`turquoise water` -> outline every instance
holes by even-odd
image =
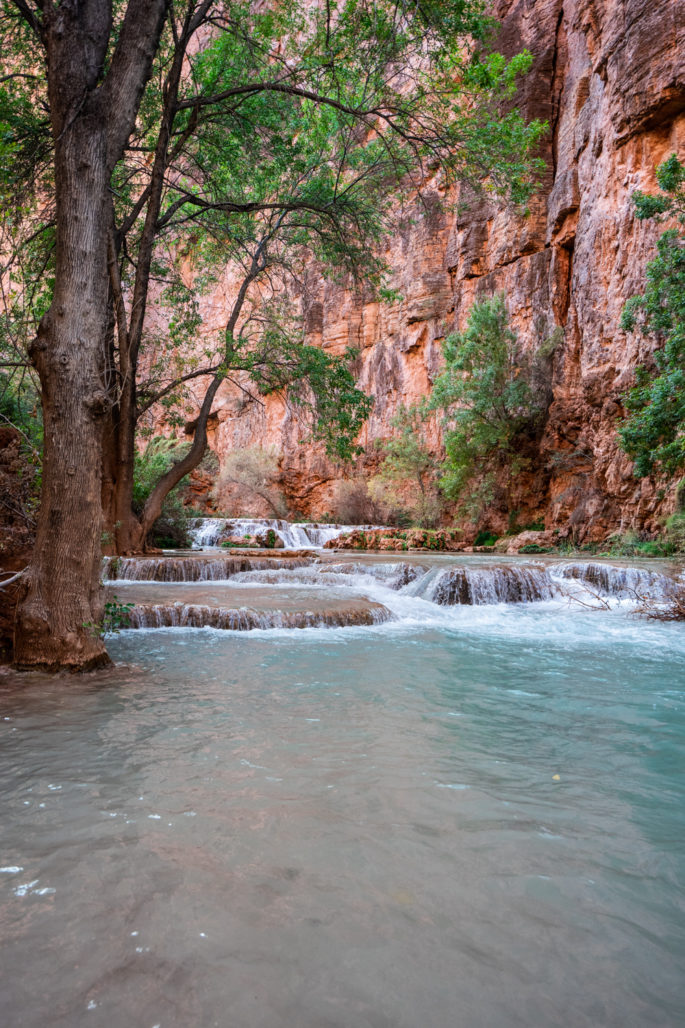
[[[234,633],[178,630],[122,633],[109,647],[121,665],[104,675],[65,680],[0,677],[1,791],[0,972],[4,1026],[218,1026],[234,1028],[511,1028],[515,1026],[675,1026],[685,1023],[685,632],[682,627],[639,622],[624,612],[584,612],[539,605],[439,610],[435,622],[406,621],[367,629]]]

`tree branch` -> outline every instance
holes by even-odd
[[[148,0],[144,3],[129,0],[109,71],[102,87],[104,107],[112,113],[108,129],[108,164],[112,169],[119,159],[134,125],[142,94],[151,72],[169,5],[169,0]]]
[[[37,17],[38,11],[32,8],[26,0],[11,0],[11,1],[42,44],[45,45],[45,37],[43,27],[41,20]]]

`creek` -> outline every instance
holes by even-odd
[[[133,603],[133,627],[107,641],[116,666],[107,672],[64,680],[35,674],[0,677],[0,973],[4,1025],[115,1028],[225,1028],[486,1028],[677,1025],[685,1024],[685,760],[685,626],[645,621],[634,616],[634,592],[662,599],[673,586],[674,569],[658,564],[410,553],[373,555],[319,550],[308,556],[228,554],[217,549],[110,563],[104,573],[119,601]]]

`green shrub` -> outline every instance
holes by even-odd
[[[666,521],[665,531],[666,539],[674,546],[675,552],[681,553],[685,551],[685,512],[676,512]]]
[[[434,528],[439,524],[442,513],[443,505],[438,489],[437,475],[438,463],[432,454],[425,436],[424,428],[428,412],[425,406],[407,406],[402,405],[390,422],[397,434],[379,444],[384,455],[376,488],[377,495],[383,493],[387,506],[397,514],[392,523],[408,522],[412,525],[421,528]],[[409,494],[417,498],[411,503],[402,502],[402,497]]]
[[[609,541],[610,545],[608,551],[605,555],[613,557],[668,557],[673,555],[676,551],[675,543],[667,538],[663,539],[641,539],[637,533],[630,531],[623,534],[617,534],[610,537]]]
[[[109,634],[117,634],[121,629],[130,628],[131,612],[135,605],[134,603],[121,603],[115,595],[105,603],[102,621],[97,623],[93,622],[85,622],[83,627],[96,637],[103,637]]]
[[[526,443],[538,435],[551,399],[551,360],[558,341],[557,332],[544,339],[533,356],[526,353],[510,327],[503,295],[498,295],[475,303],[471,309],[465,331],[449,336],[444,345],[445,370],[436,380],[428,408],[444,411],[446,428],[445,445],[447,458],[443,466],[442,488],[449,497],[460,502],[460,507],[475,518],[492,501],[495,481],[506,481],[508,490],[516,473],[529,463],[524,454]],[[474,489],[474,479],[480,485]]]
[[[533,543],[529,543],[519,548],[518,552],[522,554],[544,554],[553,552],[553,548],[540,546],[539,544]]]
[[[491,532],[490,530],[480,530],[475,537],[473,545],[476,546],[494,546],[499,537]]]
[[[625,331],[641,330],[644,334],[656,336],[657,344],[651,365],[638,367],[635,374],[637,384],[622,398],[629,415],[618,428],[622,447],[635,461],[635,475],[644,477],[654,472],[673,474],[685,465],[685,167],[673,153],[657,170],[657,180],[662,193],[658,195],[648,195],[638,192],[632,195],[638,220],[663,221],[665,217],[677,219],[679,227],[664,231],[657,243],[657,256],[647,265],[645,294],[630,298],[623,311],[622,326]]]

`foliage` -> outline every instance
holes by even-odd
[[[356,439],[372,402],[355,385],[352,351],[339,357],[303,343],[307,268],[313,266],[367,294],[375,288],[386,301],[397,297],[382,285],[384,268],[377,245],[396,214],[391,201],[440,166],[445,182],[459,178],[524,204],[543,165],[532,156],[545,126],[536,121],[527,125],[511,103],[518,77],[529,69],[531,58],[526,52],[508,60],[489,49],[495,26],[480,0],[399,9],[394,3],[345,0],[336,7],[284,1],[260,11],[251,3],[231,3],[229,18],[212,6],[213,31],[192,59],[192,74],[178,84],[178,101],[170,113],[178,139],[161,203],[155,270],[166,284],[161,299],[172,315],[166,337],[146,332],[145,347],[153,356],[149,381],[142,383],[143,408],[161,404],[169,424],[180,424],[186,409],[198,403],[186,383],[205,369],[252,398],[278,391],[331,456],[347,461],[358,452]],[[117,173],[118,221],[124,224],[142,189],[139,151],[155,151],[160,110],[167,101],[154,79],[144,99],[141,134]],[[205,354],[197,355],[198,298],[227,263],[238,276],[231,322],[223,336],[204,335]],[[128,253],[133,253],[145,219],[143,208],[129,230]],[[121,273],[124,284],[140,274],[135,261],[123,259]],[[160,71],[177,46],[168,32],[159,59]]]
[[[157,480],[187,447],[174,438],[158,436],[149,441],[144,450],[137,452],[135,457],[133,499],[134,507],[138,512],[142,509]]]
[[[401,405],[391,423],[397,434],[381,443],[383,458],[379,475],[379,481],[374,483],[374,490],[378,498],[399,513],[404,507],[408,523],[427,528],[435,527],[439,521],[442,509],[436,478],[438,463],[432,454],[426,441],[424,428],[428,412],[422,407]],[[412,498],[407,501],[407,493]]]
[[[476,546],[494,546],[499,537],[489,530],[480,530],[475,537],[473,545]]]
[[[245,394],[279,391],[336,458],[350,459],[371,402],[355,387],[351,355],[335,356],[304,344],[308,266],[392,302],[397,296],[384,286],[377,244],[398,212],[402,194],[415,194],[422,182],[439,174],[442,186],[458,180],[525,204],[543,164],[534,154],[545,125],[526,121],[512,104],[518,79],[533,61],[526,52],[507,59],[492,49],[497,29],[482,0],[399,6],[389,0],[343,0],[336,5],[280,0],[277,5],[184,1],[169,6],[153,69],[126,152],[110,181],[116,258],[112,272],[116,330],[107,383],[115,407],[132,376],[138,379],[138,402],[129,411],[148,431],[162,416],[172,429],[200,406],[192,385],[228,382]],[[25,362],[27,344],[51,302],[54,279],[54,190],[48,94],[40,56],[42,8],[0,0],[3,53],[14,72],[0,82],[0,135],[3,253],[12,254],[6,307],[15,326],[11,352]],[[201,302],[228,263],[231,269],[232,313],[224,332],[211,331],[201,323]],[[127,4],[118,4],[103,74],[111,63]],[[166,316],[145,318],[151,300]]]
[[[283,519],[288,514],[287,504],[278,484],[281,475],[280,468],[280,456],[274,447],[249,447],[235,450],[228,455],[224,462],[214,489],[214,496],[224,503],[227,490],[237,487],[240,494],[245,491],[262,499],[268,506],[274,517]]]
[[[523,532],[530,531],[544,531],[545,528],[544,521],[537,521],[521,524],[518,520],[520,512],[516,510],[509,511],[507,531],[507,535],[517,535]]]
[[[98,637],[103,637],[110,634],[118,634],[119,631],[130,627],[131,617],[131,612],[135,605],[134,603],[121,603],[114,594],[111,600],[105,601],[103,618],[99,623],[87,622],[82,626],[87,629],[94,635]]]
[[[665,536],[667,541],[675,548],[675,552],[680,553],[685,553],[685,512],[679,511],[669,517],[665,526]]]
[[[650,539],[642,537],[634,531],[629,531],[625,533],[618,533],[610,537],[608,550],[605,555],[615,557],[670,557],[676,552],[676,546],[668,537],[659,539]]]
[[[31,547],[35,531],[35,519],[40,495],[42,463],[42,420],[40,414],[40,404],[30,377],[25,375],[4,374],[0,371],[0,555],[19,552]]]
[[[376,523],[382,520],[382,516],[379,512],[379,508],[369,490],[369,482],[363,476],[339,481],[336,483],[331,505],[332,509],[332,520],[337,523],[352,525],[360,525]]]
[[[415,522],[415,514],[408,504],[397,484],[379,475],[369,478],[367,486],[369,496],[377,513],[374,519],[378,524],[408,528]]]
[[[672,475],[685,465],[685,167],[673,153],[657,170],[657,181],[662,193],[653,195],[636,192],[633,197],[637,219],[661,222],[665,219],[675,219],[677,225],[666,230],[657,241],[657,256],[647,264],[645,293],[630,299],[623,310],[622,325],[625,331],[638,330],[656,337],[658,346],[653,355],[653,367],[641,366],[636,369],[636,384],[623,399],[629,416],[620,424],[619,433],[622,447],[635,461],[635,475],[644,477],[654,472]]]
[[[610,537],[608,549],[602,555],[606,556],[658,558],[667,558],[678,554],[685,553],[685,513],[677,511],[666,520],[662,534],[656,538],[650,539],[634,531],[616,534]]]
[[[280,392],[287,401],[292,411],[310,425],[313,438],[322,441],[329,456],[348,462],[362,451],[355,441],[373,405],[373,400],[357,388],[350,367],[358,354],[350,348],[342,357],[333,357],[321,348],[303,344],[301,336],[288,335],[284,330],[285,313],[277,324],[264,331],[258,344],[248,338],[241,341],[243,348],[242,363],[236,352],[232,365],[246,371],[262,396]]]
[[[382,447],[384,455],[381,473],[383,477],[389,480],[399,480],[411,478],[423,494],[426,489],[426,479],[435,471],[436,463],[427,445],[424,434],[425,412],[416,406],[408,407],[401,405],[397,413],[391,420],[391,426],[397,430],[398,434],[384,442]]]
[[[40,409],[40,400],[32,380],[26,376],[22,377],[0,372],[0,421],[13,426],[20,433],[30,454],[39,460],[42,447],[42,419]]]
[[[535,437],[543,421],[549,400],[546,390],[533,389],[531,384],[553,351],[546,339],[531,359],[525,354],[509,324],[503,295],[497,295],[475,303],[470,312],[465,331],[449,336],[444,345],[445,369],[435,382],[429,405],[430,409],[444,411],[447,428],[445,443],[447,458],[443,468],[442,487],[449,497],[460,501],[463,508],[476,515],[492,498],[496,473],[502,470],[509,479],[526,464],[526,458],[522,452],[526,440]]]
[[[176,439],[157,436],[150,440],[144,450],[136,453],[134,464],[133,509],[136,514],[141,513],[152,490],[159,479],[187,449],[187,444],[180,443]],[[169,493],[164,502],[161,515],[154,523],[151,533],[152,544],[165,548],[184,548],[189,546],[188,531],[188,516],[181,499],[179,487]]]

